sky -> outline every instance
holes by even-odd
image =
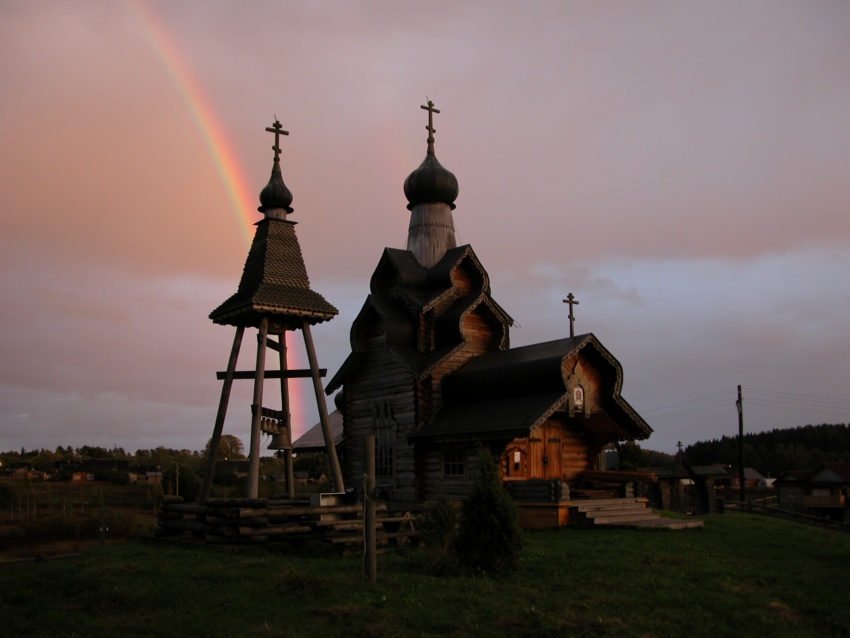
[[[0,0],[0,299],[0,450],[90,446],[201,450],[211,435],[221,387],[214,374],[226,367],[234,329],[212,324],[207,315],[236,290],[253,233],[259,194],[271,171],[273,138],[265,130],[277,117],[290,135],[282,139],[282,167],[312,288],[341,310],[337,318],[313,329],[320,364],[332,377],[350,351],[349,332],[384,247],[404,248],[409,217],[401,184],[425,157],[427,114],[419,105],[435,101],[436,155],[461,186],[454,217],[459,243],[470,244],[489,273],[493,297],[516,321],[510,344],[518,346],[569,336],[567,293],[577,296],[575,333],[593,332],[624,367],[622,395],[655,430],[643,447],[673,453],[676,446],[738,433],[737,386],[742,385],[746,432],[850,420],[850,3],[835,1],[499,1],[201,1]],[[237,382],[223,431],[249,441],[251,382]],[[293,381],[293,427],[296,437],[317,421],[310,381]],[[307,365],[300,333],[289,333],[291,367]],[[255,348],[243,346],[239,368],[252,368]]]

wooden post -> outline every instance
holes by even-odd
[[[326,452],[329,458],[330,466],[333,477],[334,488],[336,492],[344,492],[345,489],[341,470],[330,426],[328,413],[314,346],[311,334],[309,321],[304,320],[302,330],[316,397],[320,420],[326,446]]]
[[[220,442],[224,422],[227,410],[235,369],[244,332],[244,326],[237,327],[225,377],[223,383],[218,411],[211,440],[207,463],[199,501],[203,504],[209,496],[215,469],[215,459]]]
[[[371,584],[377,584],[377,565],[376,518],[375,489],[376,485],[375,474],[375,434],[369,434],[366,438],[365,458],[366,462],[366,474],[364,480],[364,549],[365,557],[364,561],[365,571],[364,577],[368,579]]]
[[[745,500],[745,480],[744,457],[744,445],[743,422],[743,409],[742,386],[738,384],[738,396],[736,404],[738,410],[739,418],[739,466],[740,500],[743,504]]]
[[[291,443],[292,437],[292,428],[288,387],[288,379],[285,375],[281,375],[281,410],[284,414],[286,427],[288,428],[288,437]],[[284,450],[284,463],[286,479],[287,493],[289,499],[294,500],[295,496],[295,492],[293,462],[293,452],[291,448]],[[279,364],[280,370],[284,371],[288,369],[287,356],[286,332],[280,334],[278,351],[279,355]]]
[[[268,317],[264,315],[260,321],[254,384],[249,461],[249,468],[246,494],[247,498],[257,498],[258,492],[260,457],[261,435],[261,427],[263,392],[265,364],[266,342],[268,331]]]

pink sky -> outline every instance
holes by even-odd
[[[578,297],[576,331],[595,333],[624,366],[623,394],[656,431],[645,446],[673,453],[676,444],[737,433],[736,386],[743,385],[747,430],[850,421],[850,328],[850,4],[839,2],[447,2],[73,2],[0,2],[0,119],[2,125],[0,210],[0,450],[68,445],[202,448],[211,433],[220,388],[214,373],[226,365],[233,329],[212,325],[206,315],[235,290],[247,251],[245,218],[259,220],[254,208],[235,209],[228,181],[243,175],[250,208],[270,175],[272,137],[263,130],[277,117],[291,134],[282,142],[283,177],[294,195],[295,220],[312,286],[341,310],[339,318],[314,330],[320,363],[333,374],[348,353],[348,330],[368,291],[369,278],[385,246],[404,248],[408,219],[402,181],[424,158],[427,116],[418,105],[435,100],[437,157],[460,181],[455,221],[461,243],[470,243],[490,273],[494,297],[520,325],[511,333],[514,346],[567,336],[566,293]],[[239,385],[224,430],[247,441],[250,387]],[[294,426],[298,434],[315,421],[311,387],[303,385]],[[250,367],[253,348],[245,349],[241,367]]]

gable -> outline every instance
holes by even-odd
[[[576,337],[479,355],[446,376],[441,387],[444,406],[413,438],[458,436],[484,432],[488,427],[495,431],[529,430],[559,410],[584,421],[586,426],[598,434],[613,439],[644,439],[653,431],[619,394],[622,383],[622,368],[592,334]],[[574,392],[577,388],[583,390],[579,396]]]

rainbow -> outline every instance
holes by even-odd
[[[246,246],[250,246],[254,234],[253,227],[257,200],[249,188],[247,179],[238,161],[236,153],[209,100],[199,84],[192,76],[189,68],[175,43],[168,33],[160,18],[142,0],[127,0],[152,48],[163,64],[175,88],[180,96],[208,151],[227,194],[232,209],[235,215]]]
[[[207,148],[226,192],[247,249],[253,240],[257,201],[249,186],[232,145],[211,104],[200,85],[191,74],[188,65],[159,17],[142,0],[127,0],[152,48],[163,64]],[[305,409],[307,402],[304,398],[310,389],[303,387],[290,387],[290,412],[294,439],[313,424],[304,422],[309,416]],[[287,333],[287,365],[291,368],[300,368],[304,365],[297,353],[291,334]]]

